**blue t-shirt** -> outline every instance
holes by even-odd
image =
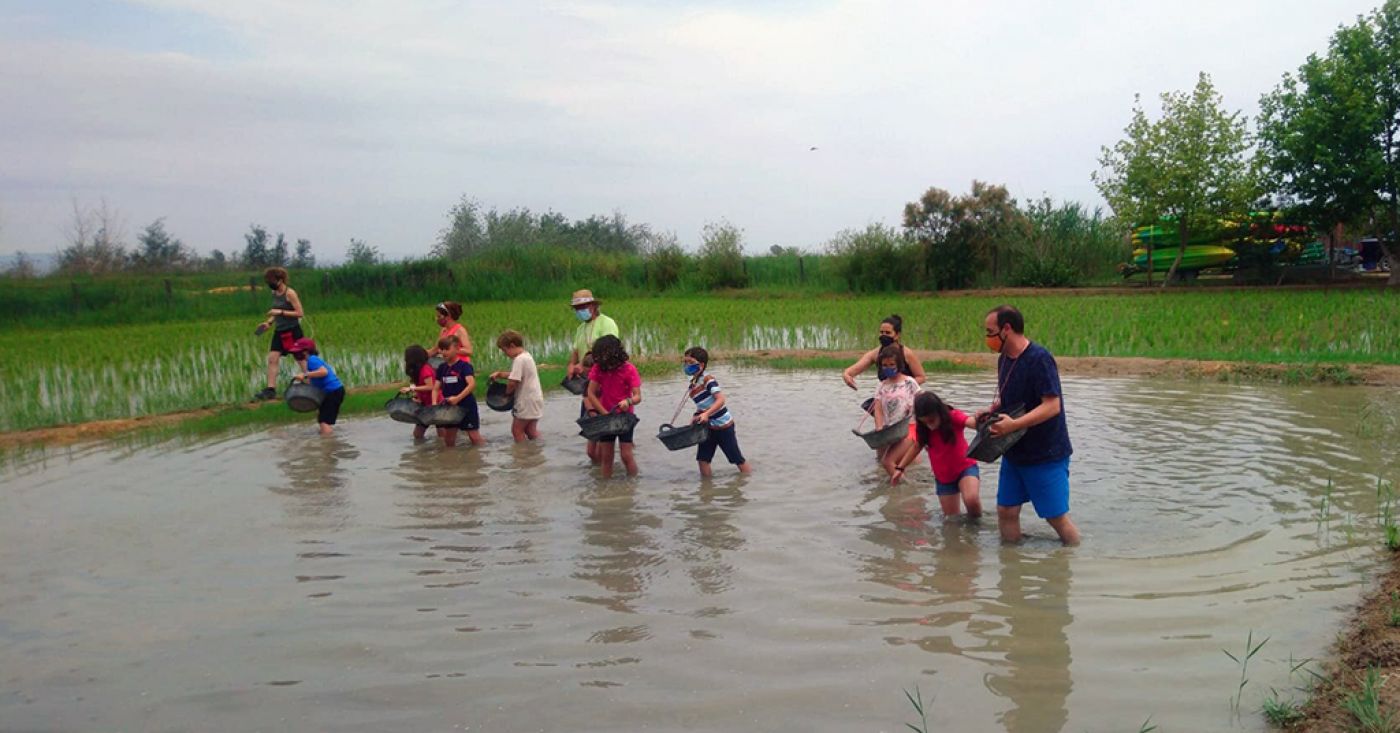
[[[323,377],[314,377],[309,380],[312,385],[326,392],[331,392],[342,388],[343,384],[338,378],[332,368],[320,357],[316,355],[308,355],[306,372],[315,371],[324,367],[328,373]]]
[[[1044,396],[1058,396],[1061,400],[1061,409],[1058,415],[1027,430],[1024,436],[1005,453],[1005,457],[1018,464],[1039,464],[1062,459],[1071,455],[1073,451],[1067,429],[1064,399],[1056,363],[1053,357],[1044,347],[1032,342],[1015,360],[1002,355],[997,363],[1002,412],[1007,412],[1019,406],[1028,413],[1039,406]]]
[[[465,360],[460,359],[454,363],[445,363],[438,366],[436,373],[437,379],[441,385],[441,393],[444,398],[456,396],[466,389],[468,377],[474,376],[474,370],[471,364]],[[460,404],[464,405],[468,402],[475,403],[475,398],[474,394],[463,399]]]

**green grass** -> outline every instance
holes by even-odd
[[[1400,733],[1400,712],[1385,709],[1381,702],[1379,689],[1382,684],[1379,671],[1375,668],[1368,668],[1360,689],[1348,695],[1342,702],[1342,708],[1352,715],[1357,724],[1356,730],[1366,733]]]
[[[1400,297],[1381,291],[1193,291],[1158,294],[1102,295],[1055,294],[1018,296],[1014,301],[1027,314],[1027,334],[1059,356],[1134,356],[1299,364],[1299,372],[1327,373],[1353,363],[1400,364]],[[129,417],[243,402],[261,386],[268,338],[250,335],[267,304],[265,293],[258,300],[246,296],[246,317],[102,327],[53,325],[42,329],[0,328],[0,431],[109,418]],[[893,312],[905,316],[904,342],[917,349],[983,351],[981,319],[1002,298],[982,295],[951,297],[755,297],[749,292],[739,297],[660,297],[606,300],[604,310],[618,320],[627,349],[641,358],[677,359],[685,347],[700,344],[714,351],[803,349],[826,350],[862,349],[873,346],[879,319]],[[428,343],[437,333],[429,297],[423,305],[324,311],[309,297],[306,330],[322,344],[322,354],[349,386],[377,384],[401,379],[401,350],[411,342]],[[474,339],[479,372],[503,368],[506,362],[493,345],[495,335],[507,327],[523,332],[530,350],[541,364],[563,365],[577,321],[562,300],[469,303],[463,319]],[[843,360],[832,359],[822,367],[844,366]]]

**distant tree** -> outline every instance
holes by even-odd
[[[930,188],[917,201],[906,204],[903,214],[904,229],[920,245],[924,278],[934,287],[941,289],[958,289],[970,287],[978,272],[987,271],[995,278],[999,276],[1000,260],[999,244],[1021,221],[1015,201],[1005,187],[973,180],[969,195],[956,197],[941,188]]]
[[[303,238],[299,238],[296,242],[296,246],[295,253],[291,261],[291,267],[299,269],[311,269],[315,267],[315,257],[311,252],[311,244],[310,240]]]
[[[221,271],[228,268],[228,263],[226,255],[220,249],[213,249],[210,254],[203,262],[204,269],[212,271]]]
[[[1400,230],[1397,184],[1400,161],[1400,38],[1400,1],[1390,0],[1352,26],[1341,26],[1331,39],[1327,56],[1310,55],[1295,75],[1285,74],[1279,86],[1262,98],[1259,130],[1260,150],[1266,182],[1314,227],[1330,235],[1344,224],[1367,219],[1378,209],[1385,210],[1384,225],[1377,233]],[[1393,263],[1400,254],[1393,242],[1384,245]],[[1400,285],[1400,268],[1392,268],[1390,284]]]
[[[748,277],[744,267],[743,252],[743,230],[726,221],[706,223],[702,231],[702,243],[699,255],[701,280],[707,288],[742,288],[748,284]]]
[[[440,231],[438,240],[433,249],[433,254],[438,257],[453,260],[464,259],[485,249],[487,244],[486,228],[482,219],[480,204],[464,195],[448,212],[449,225]]]
[[[243,267],[251,269],[262,269],[273,265],[272,255],[268,243],[268,234],[265,228],[256,224],[252,224],[248,233],[244,235],[245,241],[245,247],[242,254],[239,258],[240,263]]]
[[[150,272],[160,272],[187,269],[197,259],[192,251],[180,240],[169,235],[164,228],[164,217],[150,223],[137,238],[138,247],[130,254],[130,265],[134,269]]]
[[[769,251],[771,256],[802,256],[801,250],[794,246],[785,247],[780,245],[770,245]]]
[[[21,251],[16,253],[11,262],[4,272],[5,277],[18,280],[31,279],[37,276],[37,269],[32,260],[26,253]]]
[[[1193,230],[1214,226],[1220,217],[1245,211],[1254,193],[1254,179],[1246,153],[1249,144],[1245,119],[1240,112],[1226,112],[1209,76],[1202,72],[1192,93],[1166,92],[1161,95],[1162,118],[1149,121],[1138,99],[1123,138],[1111,148],[1104,147],[1099,161],[1102,167],[1092,178],[1117,217],[1127,226],[1157,223],[1165,219],[1176,222],[1178,249],[1163,286],[1173,280]]]
[[[125,246],[122,241],[125,231],[122,216],[103,199],[97,207],[84,208],[73,198],[73,217],[65,234],[70,244],[59,253],[59,272],[66,274],[99,275],[120,271],[126,264]]]
[[[377,248],[369,245],[364,241],[352,238],[346,252],[346,260],[349,265],[374,265],[383,262],[383,257]]]
[[[275,245],[269,250],[270,265],[284,267],[288,265],[290,261],[289,254],[289,246],[284,234],[280,232],[276,235]]]

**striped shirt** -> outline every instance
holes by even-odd
[[[712,376],[706,375],[699,382],[690,388],[689,393],[697,408],[695,415],[711,408],[716,403],[716,395],[722,391],[719,384]],[[713,428],[723,428],[732,424],[733,418],[729,411],[727,405],[710,415],[709,426]]]

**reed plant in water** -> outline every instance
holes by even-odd
[[[1247,639],[1242,653],[1238,656],[1226,649],[1220,650],[1239,666],[1240,676],[1235,693],[1230,699],[1231,708],[1237,715],[1240,709],[1242,694],[1249,681],[1248,673],[1249,663],[1269,641],[1268,636],[1257,644],[1253,642],[1252,628],[1248,633]]]

